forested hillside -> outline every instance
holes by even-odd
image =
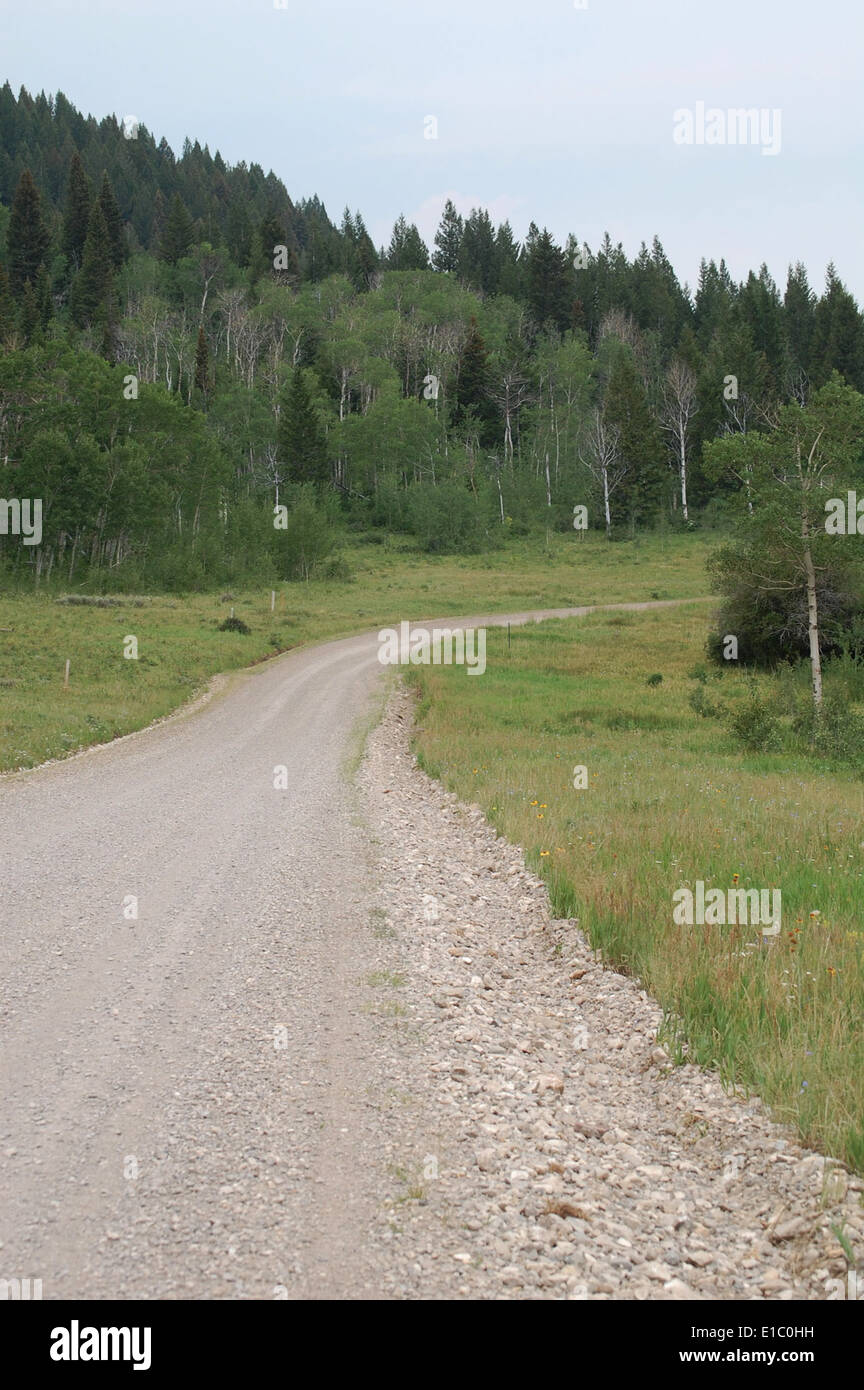
[[[607,236],[597,249],[585,246],[577,226],[563,247],[533,223],[523,244],[479,209],[464,218],[448,203],[432,248],[400,217],[387,247],[375,250],[360,213],[345,211],[337,227],[316,197],[293,202],[280,179],[255,164],[233,166],[188,139],[179,157],[143,127],[82,116],[65,97],[14,95],[7,83],[0,98],[0,496],[43,499],[43,544],[31,548],[0,534],[0,564],[18,581],[196,587],[232,580],[307,577],[333,561],[333,545],[345,527],[379,541],[384,530],[410,535],[425,551],[476,551],[537,528],[570,529],[577,505],[614,539],[657,524],[679,527],[709,524],[731,513],[744,484],[734,449],[727,468],[709,460],[712,440],[774,428],[783,405],[807,406],[826,385],[864,390],[864,320],[832,265],[818,294],[802,264],[792,266],[782,291],[763,266],[735,284],[723,262],[704,261],[695,287],[682,286],[656,237],[631,260]]]

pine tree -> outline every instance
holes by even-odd
[[[268,274],[275,278],[278,274],[273,263],[280,247],[288,247],[288,235],[284,226],[274,214],[268,213],[262,220],[259,226],[257,236],[260,257],[259,266],[259,274]]]
[[[782,309],[780,297],[775,284],[764,263],[760,269],[758,277],[751,271],[738,296],[736,311],[750,328],[756,349],[764,354],[772,369],[775,381],[782,380],[784,373],[784,340],[782,328]]]
[[[396,221],[387,254],[387,262],[390,269],[397,270],[427,269],[429,264],[428,251],[420,236],[416,226],[407,224],[404,216],[400,214]]]
[[[39,327],[40,321],[39,305],[31,282],[27,280],[19,296],[18,323],[18,333],[25,346],[30,344]]]
[[[307,386],[303,371],[298,364],[294,370],[282,395],[277,436],[278,449],[288,477],[294,482],[324,484],[329,478],[326,439]]]
[[[458,213],[452,201],[447,199],[439,226],[434,239],[435,250],[432,256],[432,267],[442,272],[456,273],[459,268],[459,256],[464,227],[463,219]]]
[[[427,270],[430,266],[429,254],[428,249],[415,224],[410,223],[403,252],[403,268],[410,269]]]
[[[246,206],[242,200],[234,197],[229,207],[226,232],[226,241],[233,260],[242,268],[246,268],[249,264],[252,251],[252,231]]]
[[[613,521],[629,520],[631,527],[650,519],[659,509],[667,476],[664,444],[658,425],[651,413],[644,388],[629,350],[619,350],[606,390],[603,411],[605,423],[618,431],[621,460],[630,466],[626,482],[616,495],[612,511]]]
[[[808,377],[811,365],[811,352],[814,328],[814,314],[815,296],[810,288],[806,268],[799,262],[789,269],[785,294],[783,320],[790,367],[793,377]]]
[[[276,278],[282,284],[296,286],[301,278],[301,271],[298,256],[293,246],[289,244],[287,251],[287,266],[276,271]]]
[[[365,290],[371,286],[373,278],[379,266],[379,257],[369,236],[362,218],[359,212],[355,215],[355,238],[358,287]]]
[[[90,210],[90,186],[80,156],[76,149],[71,160],[66,204],[63,223],[62,238],[62,250],[67,260],[71,272],[77,271],[81,265],[89,220]]]
[[[165,224],[159,248],[159,259],[173,265],[188,252],[193,242],[194,230],[192,220],[179,194],[174,195]]]
[[[47,328],[53,314],[54,308],[49,275],[43,264],[38,273],[35,289],[35,295],[39,313],[40,325],[43,330]]]
[[[157,188],[153,201],[148,243],[148,248],[152,254],[158,255],[159,249],[164,231],[167,214],[165,200],[161,190]]]
[[[734,301],[734,287],[724,261],[718,267],[714,261],[707,262],[703,259],[700,264],[699,281],[694,302],[696,335],[702,349],[706,349],[716,332],[724,327],[729,322]]]
[[[462,277],[488,295],[496,293],[498,280],[498,266],[493,228],[488,213],[483,209],[474,209],[465,223],[460,249],[459,270]]]
[[[342,220],[339,230],[339,234],[342,240],[341,250],[341,268],[349,274],[354,264],[354,251],[357,239],[353,215],[346,204],[343,213]]]
[[[268,213],[262,220],[259,227],[259,234],[262,246],[269,255],[269,259],[271,266],[278,246],[288,246],[289,238],[282,221],[274,213]]]
[[[16,326],[14,302],[11,293],[7,274],[4,266],[0,265],[0,345],[9,343],[13,335]]]
[[[532,315],[539,329],[551,325],[563,333],[570,325],[572,293],[566,260],[563,251],[556,246],[549,232],[545,230],[536,237],[528,255],[526,265],[527,296]]]
[[[508,220],[500,225],[496,234],[495,244],[498,272],[498,293],[517,298],[523,294],[523,274],[520,262],[520,252]]]
[[[623,306],[634,316],[638,328],[657,334],[665,359],[676,342],[684,325],[692,316],[692,310],[682,292],[676,276],[659,240],[655,235],[650,252],[644,241],[637,257],[629,268],[628,285]]]
[[[113,265],[110,245],[100,200],[94,202],[90,216],[81,269],[75,277],[70,295],[70,314],[75,325],[81,329],[97,323],[104,324],[110,317],[113,280]]]
[[[494,443],[498,437],[498,416],[491,395],[491,384],[487,353],[484,341],[477,326],[476,319],[471,317],[468,333],[458,360],[455,394],[454,423],[460,423],[470,414],[477,421],[481,443],[485,446]]]
[[[128,249],[119,208],[107,172],[103,172],[102,184],[99,198],[110,246],[112,264],[115,272],[120,270],[128,256]]]
[[[389,269],[396,270],[407,268],[401,263],[407,237],[408,228],[404,215],[400,214],[394,225],[387,253],[387,264]]]
[[[300,278],[300,268],[294,245],[293,235],[287,232],[284,225],[274,213],[268,213],[262,220],[253,237],[248,274],[249,279],[252,285],[265,276],[281,284],[294,284]]]
[[[7,231],[7,249],[9,282],[14,295],[22,294],[27,281],[34,289],[39,269],[44,263],[50,243],[50,236],[42,216],[40,195],[29,169],[25,168],[20,177],[13,200]]]
[[[838,277],[834,265],[830,264],[827,271],[825,293],[816,305],[813,353],[814,375],[817,386],[830,380],[832,369],[840,372],[849,384],[858,390],[864,390],[864,322],[854,299]]]
[[[698,374],[702,365],[702,358],[692,325],[688,322],[682,330],[676,346],[676,356],[682,360],[694,373]]]
[[[202,324],[198,331],[195,359],[194,382],[195,386],[202,394],[206,398],[209,388],[210,356],[208,343]]]

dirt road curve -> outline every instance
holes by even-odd
[[[388,1205],[399,1136],[385,1098],[399,1091],[399,1064],[394,1029],[377,1005],[374,972],[383,946],[374,909],[379,885],[374,826],[343,765],[356,743],[357,720],[374,712],[384,684],[373,634],[293,653],[232,679],[203,709],[73,759],[0,780],[0,936],[2,1100],[0,1104],[0,1277],[42,1278],[44,1297],[328,1297],[401,1296],[387,1275]],[[287,786],[274,786],[279,767],[287,769]]]

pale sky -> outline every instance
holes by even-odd
[[[318,193],[337,224],[346,203],[362,212],[376,245],[386,243],[400,211],[431,241],[446,196],[463,211],[483,205],[496,221],[508,216],[519,239],[532,219],[562,241],[569,231],[596,249],[605,229],[631,256],[657,233],[681,278],[694,286],[700,257],[725,257],[736,279],[765,261],[783,290],[788,262],[802,259],[820,291],[829,259],[860,302],[864,301],[862,158],[864,28],[861,0],[589,0],[584,10],[566,0],[275,0],[197,0],[0,0],[0,81],[52,93],[59,89],[84,113],[134,115],[178,151],[186,134],[233,161],[257,162],[280,175],[293,199]],[[760,145],[674,143],[674,112],[705,108],[780,110],[779,153],[763,156]],[[437,120],[437,139],[425,138],[430,116]]]

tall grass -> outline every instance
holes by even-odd
[[[607,960],[642,980],[666,1008],[668,1034],[678,1055],[718,1070],[727,1084],[760,1093],[779,1119],[793,1123],[804,1140],[864,1170],[864,912],[864,789],[858,768],[825,776],[805,755],[744,753],[723,724],[699,717],[690,705],[691,671],[702,660],[709,611],[693,607],[632,614],[608,614],[514,630],[509,649],[505,633],[489,630],[485,676],[469,680],[463,668],[414,668],[410,676],[421,696],[417,750],[424,765],[459,795],[481,805],[499,831],[523,847],[548,884],[553,909],[559,916],[575,916]],[[759,926],[675,926],[672,893],[701,879],[709,888],[781,888],[783,912],[780,937],[763,939]],[[707,686],[732,703],[747,699],[749,678],[732,668]],[[575,790],[572,775],[577,764],[588,768],[588,789]]]

